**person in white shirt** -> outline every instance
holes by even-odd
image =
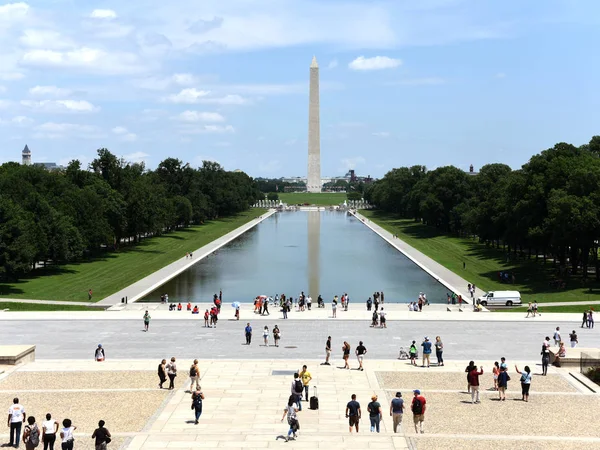
[[[18,447],[19,445],[22,425],[26,418],[25,410],[23,406],[19,404],[19,398],[14,398],[11,406],[8,411],[8,425],[6,425],[10,427],[10,446]]]
[[[555,342],[555,345],[558,347],[561,341],[560,327],[556,327],[556,330],[553,337]]]
[[[44,450],[54,450],[54,445],[56,438],[56,433],[59,427],[59,423],[53,419],[50,413],[46,414],[46,419],[43,423],[42,428],[42,440],[44,443]]]
[[[63,423],[63,428],[61,429],[60,436],[62,441],[61,446],[62,450],[73,450],[74,439],[73,432],[78,427],[72,426],[72,421],[68,418],[63,420],[62,425]]]
[[[311,310],[312,298],[310,295],[307,298],[307,306],[308,310]]]

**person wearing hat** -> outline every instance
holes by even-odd
[[[372,401],[368,405],[368,409],[371,426],[371,432],[377,431],[378,434],[380,431],[380,422],[382,417],[381,404],[377,401],[378,397],[377,395],[372,395]]]
[[[402,423],[403,412],[404,410],[404,402],[401,392],[397,392],[395,398],[391,400],[390,409],[390,414],[393,418],[393,430],[396,434],[398,426]]]
[[[429,369],[430,365],[430,357],[432,350],[432,345],[427,336],[425,338],[424,336],[424,341],[421,345],[423,348],[423,362],[422,367],[425,367],[425,362],[427,362],[427,366]]]
[[[413,391],[414,395],[411,405],[411,410],[413,413],[413,419],[416,433],[419,433],[419,424],[420,426],[420,433],[423,434],[424,433],[423,424],[424,420],[424,416],[426,409],[426,400],[421,394],[420,390],[417,389]]]
[[[95,359],[97,362],[101,362],[105,360],[105,353],[104,349],[101,344],[98,344],[98,346],[95,351]]]

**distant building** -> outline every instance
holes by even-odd
[[[57,164],[53,162],[46,162],[32,163],[32,154],[30,150],[26,144],[22,152],[22,165],[28,166],[32,165],[35,167],[41,167],[49,171],[60,170],[64,169],[64,167]]]
[[[22,165],[31,165],[31,152],[26,144],[22,152]]]
[[[474,171],[474,166],[471,164],[469,168],[469,170],[468,174],[471,175],[476,175],[479,173]]]

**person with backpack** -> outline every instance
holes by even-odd
[[[105,428],[105,421],[101,419],[98,423],[98,428],[94,430],[92,435],[92,439],[95,439],[95,450],[107,450],[107,444],[111,442],[111,434],[108,429]]]
[[[26,450],[33,450],[39,445],[40,441],[40,432],[39,428],[36,423],[35,417],[31,416],[27,417],[27,424],[24,429],[23,440]]]
[[[426,400],[421,394],[420,390],[413,390],[414,396],[411,405],[411,410],[413,413],[413,418],[415,431],[418,435],[419,431],[419,424],[420,426],[420,433],[423,434],[424,433],[423,424],[424,420],[424,416],[426,409]]]
[[[508,381],[510,381],[510,377],[507,372],[506,368],[501,367],[499,372],[497,381],[498,385],[499,399],[501,401],[505,401],[506,399],[506,390],[508,386]]]
[[[296,396],[292,393],[289,398],[286,407],[284,408],[283,415],[281,421],[282,423],[287,414],[287,420],[289,428],[285,441],[287,442],[291,439],[295,439],[298,435],[296,433],[300,427],[297,417],[297,412],[300,411],[299,407],[299,403],[296,403],[301,397]]]
[[[516,372],[521,375],[520,379],[522,390],[522,401],[528,402],[529,397],[529,393],[532,377],[530,368],[527,366],[524,367],[524,372],[519,371],[517,366],[515,365]]]
[[[296,396],[295,402],[298,407],[298,411],[302,410],[301,404],[302,402],[302,396],[304,389],[303,384],[301,380],[298,371],[294,375],[294,380],[291,385],[291,394]]]
[[[559,346],[561,339],[560,327],[556,327],[556,328],[555,332],[553,336],[555,343],[556,346]]]
[[[200,386],[197,386],[197,390],[192,393],[192,404],[191,409],[193,409],[195,413],[195,424],[199,424],[199,419],[202,413],[202,403],[205,397],[201,390]]]
[[[74,440],[73,432],[77,427],[73,426],[70,419],[67,418],[62,421],[63,427],[60,432],[61,442],[61,450],[73,450]]]
[[[416,341],[413,340],[411,345],[409,349],[409,353],[410,357],[411,365],[417,366],[416,359],[417,359],[418,353],[416,345]]]
[[[189,375],[190,375],[191,382],[190,387],[190,391],[193,392],[194,390],[194,383],[196,387],[196,390],[199,390],[199,386],[200,372],[197,359],[195,359],[190,367]]]

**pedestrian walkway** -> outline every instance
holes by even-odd
[[[99,305],[114,306],[112,305],[120,304],[123,298],[127,297],[129,303],[135,302],[186,270],[201,260],[238,237],[264,220],[274,214],[276,210],[272,209],[261,216],[224,235],[204,246],[196,250],[192,251],[193,258],[189,259],[184,256],[180,259],[166,266],[150,275],[107,297],[97,303]]]
[[[72,306],[81,306],[94,307],[105,308],[105,305],[99,305],[98,303],[80,302],[61,301],[47,300],[20,299],[0,298],[0,302],[17,303],[45,304],[57,305]]]
[[[462,295],[463,299],[471,302],[470,295],[467,290],[467,286],[470,282],[464,279],[429,257],[414,248],[392,234],[374,222],[366,218],[358,212],[352,212],[353,215],[360,220],[391,245],[397,249],[418,266],[451,291]],[[486,292],[476,287],[475,298],[483,295]]]

